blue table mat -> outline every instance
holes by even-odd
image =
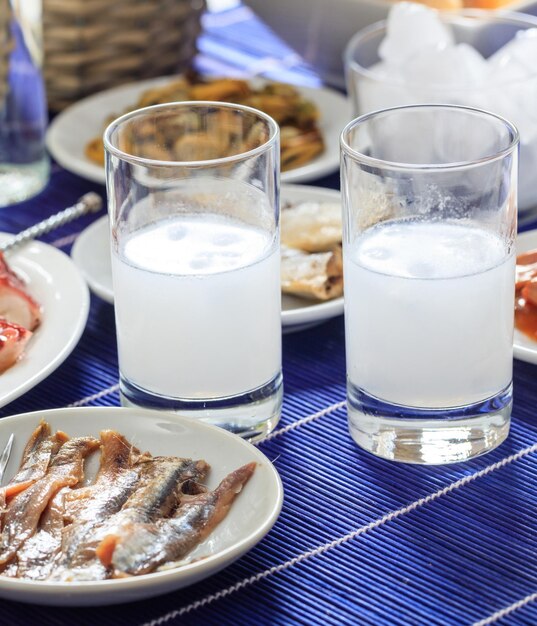
[[[344,320],[341,316],[304,332],[283,336],[285,394],[282,418],[273,436],[258,445],[278,469],[285,488],[283,511],[274,528],[253,550],[224,571],[189,588],[146,601],[102,608],[64,609],[0,601],[0,624],[80,625],[165,624],[205,625],[294,624],[434,625],[537,624],[537,604],[533,595],[537,590],[537,398],[535,365],[515,361],[513,418],[510,436],[497,450],[466,463],[435,468],[388,463],[361,451],[348,436],[345,406]],[[53,374],[19,399],[0,409],[0,416],[67,406],[118,406],[118,374],[113,307],[93,295],[87,327],[75,351]],[[243,7],[207,18],[205,33],[200,42],[200,69],[210,72],[222,67],[238,72],[267,65],[270,75],[315,85],[316,75]],[[83,193],[93,189],[104,197],[105,189],[54,166],[49,186],[35,199],[0,211],[0,230],[15,232],[73,203]],[[42,238],[68,253],[76,236],[98,215],[81,219]],[[339,177],[335,174],[314,183],[338,189]],[[277,72],[277,59],[282,60],[282,75]],[[529,220],[524,227],[536,227]]]

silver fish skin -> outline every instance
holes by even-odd
[[[83,475],[84,459],[99,446],[98,440],[90,437],[83,437],[70,440],[64,443],[54,458],[46,474],[12,499],[8,506],[4,516],[4,525],[0,541],[0,565],[4,565],[13,559],[19,549],[29,537],[33,535],[38,525],[40,517],[51,499],[62,487],[75,485],[79,483]]]
[[[106,519],[120,510],[139,483],[143,459],[151,458],[143,455],[120,434],[111,430],[101,431],[101,456],[99,469],[93,484],[69,492],[65,497],[64,520],[66,525],[62,532],[62,551],[58,564],[63,568],[69,567],[86,539],[93,529]]]
[[[64,487],[54,496],[41,516],[38,529],[34,535],[30,537],[18,551],[17,558],[16,577],[34,580],[44,580],[52,571],[55,565],[56,557],[60,554],[62,533],[64,526],[64,514],[65,498],[70,491],[70,487]]]
[[[51,436],[50,426],[43,419],[30,437],[24,449],[19,469],[6,486],[0,488],[0,522],[2,528],[3,516],[9,500],[32,484],[38,479],[45,475],[52,459],[62,444],[69,438],[61,432]]]
[[[119,534],[106,536],[96,550],[103,565],[113,568],[115,577],[144,574],[152,572],[162,564],[182,558],[196,545],[205,539],[227,514],[235,498],[253,474],[256,464],[251,463],[234,471],[225,478],[214,491],[192,495],[185,495],[173,517],[169,519],[161,519],[152,524],[135,523],[124,527]]]
[[[105,579],[109,577],[111,571],[99,561],[96,555],[96,549],[106,535],[120,533],[123,527],[133,523],[149,522],[159,517],[166,517],[176,508],[181,485],[186,481],[202,479],[209,468],[204,461],[195,461],[171,457],[153,457],[140,462],[141,478],[135,490],[119,511],[91,529],[67,563],[61,562],[59,567],[48,579],[64,581]]]

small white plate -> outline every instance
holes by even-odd
[[[47,420],[53,429],[64,430],[69,436],[98,435],[102,429],[115,429],[128,438],[134,445],[155,455],[173,455],[204,459],[212,466],[207,484],[211,490],[230,472],[247,463],[254,462],[258,464],[254,474],[234,503],[229,513],[208,538],[189,555],[200,560],[165,571],[134,577],[104,581],[67,583],[13,579],[0,576],[0,597],[24,602],[68,606],[94,606],[141,600],[169,592],[197,582],[226,567],[253,547],[267,534],[277,519],[283,502],[283,490],[279,475],[271,463],[257,448],[225,430],[190,419],[167,413],[114,407],[70,408],[22,414],[0,420],[0,442],[6,442],[10,433],[15,433],[15,443],[6,473],[6,481],[14,474],[18,466],[25,443],[41,418]],[[86,476],[92,479],[98,467],[98,453],[87,463]]]
[[[85,147],[88,142],[103,132],[106,120],[111,116],[119,116],[128,108],[134,106],[143,91],[170,82],[174,77],[161,77],[113,88],[88,97],[67,108],[52,121],[47,133],[47,147],[54,159],[67,170],[98,183],[105,183],[105,175],[104,168],[86,158],[84,153]],[[339,136],[344,126],[352,117],[350,101],[337,91],[325,88],[296,87],[307,98],[315,103],[320,112],[319,126],[322,132],[326,147],[324,152],[309,163],[282,173],[281,178],[282,182],[306,182],[329,174],[339,169]]]
[[[44,379],[58,367],[74,349],[85,327],[89,310],[89,293],[86,283],[77,268],[67,255],[53,247],[43,243],[34,241],[6,254],[6,258],[10,266],[26,283],[29,293],[42,307],[42,320],[26,347],[25,353],[19,362],[0,375],[0,407],[5,405],[29,390]],[[0,243],[13,236],[0,232]]]
[[[76,241],[71,252],[74,262],[81,270],[93,292],[109,303],[113,303],[113,291],[110,259],[108,221],[106,216],[96,221],[83,231]],[[322,322],[343,313],[343,297],[320,303],[301,298],[286,295],[282,295],[282,324],[284,333],[298,331]],[[319,187],[295,185],[283,185],[281,189],[282,205],[286,202],[296,203],[309,201],[318,202],[341,202],[340,192]]]
[[[537,364],[537,342],[533,341],[528,337],[515,328],[514,335],[514,357],[527,362]],[[532,230],[517,235],[516,249],[518,254],[537,248],[537,230]]]

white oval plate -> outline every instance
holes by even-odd
[[[92,291],[108,303],[113,303],[113,291],[110,260],[108,222],[106,216],[96,221],[83,231],[74,244],[71,255],[74,261],[85,277]],[[320,303],[301,298],[286,295],[282,295],[282,324],[284,333],[298,331],[322,322],[343,313],[343,297]],[[318,187],[295,185],[282,185],[281,191],[282,205],[286,202],[296,203],[308,201],[327,202],[340,202],[341,197],[338,191]]]
[[[537,342],[533,341],[528,337],[515,328],[514,335],[514,357],[527,362],[537,364]],[[516,248],[518,254],[537,248],[537,230],[532,230],[517,235]]]
[[[49,127],[46,139],[48,150],[57,162],[67,170],[90,180],[104,184],[105,180],[104,168],[87,159],[84,153],[85,146],[89,141],[104,131],[103,126],[109,116],[119,116],[128,108],[134,105],[143,91],[170,82],[174,77],[161,77],[113,88],[88,97],[67,108],[54,119]],[[325,151],[309,163],[280,174],[282,182],[306,182],[329,174],[339,169],[339,136],[344,126],[352,117],[350,101],[337,91],[325,88],[296,87],[307,98],[315,103],[320,112],[320,126],[326,146]]]
[[[134,445],[155,455],[173,455],[204,459],[212,466],[206,485],[212,490],[230,472],[245,464],[253,461],[258,464],[254,474],[234,503],[229,513],[208,538],[188,556],[200,560],[168,570],[140,576],[106,581],[67,583],[13,579],[0,576],[0,597],[12,600],[52,605],[75,606],[103,605],[140,600],[169,592],[197,582],[224,568],[256,545],[272,527],[279,515],[283,500],[283,490],[279,475],[269,460],[256,448],[239,437],[219,428],[169,413],[117,407],[72,408],[22,414],[0,420],[0,442],[5,442],[11,432],[15,433],[15,443],[6,473],[6,481],[16,472],[25,443],[41,418],[47,420],[53,429],[64,430],[69,436],[98,435],[102,429],[115,429],[127,437]],[[98,453],[87,464],[86,477],[92,479],[98,467]]]
[[[42,307],[42,321],[27,345],[25,353],[19,362],[0,375],[0,407],[5,405],[29,390],[44,379],[60,365],[72,351],[78,342],[86,325],[89,309],[89,293],[86,283],[75,265],[67,255],[55,248],[44,243],[34,241],[6,254],[6,258],[10,266],[26,283],[30,294]],[[0,243],[8,239],[13,235],[0,232]]]

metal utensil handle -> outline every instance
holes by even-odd
[[[0,482],[2,481],[5,470],[10,457],[12,446],[14,439],[14,434],[11,434],[5,447],[1,455],[0,460]]]
[[[4,243],[0,244],[0,251],[5,252],[14,247],[43,235],[85,214],[99,211],[102,207],[102,200],[100,196],[92,191],[84,195],[78,200],[76,204],[59,212],[40,222],[22,231],[18,234]]]

